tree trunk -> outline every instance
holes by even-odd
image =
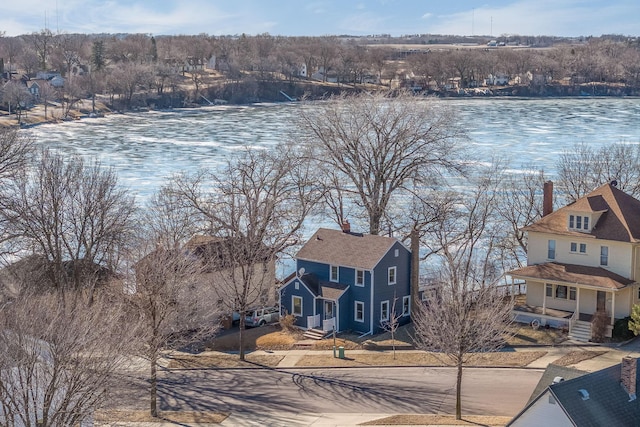
[[[462,373],[463,365],[460,359],[457,364],[457,369],[456,392],[456,420],[461,420],[461,391],[462,377]]]
[[[240,360],[244,361],[245,359],[244,342],[244,334],[245,324],[244,311],[240,311],[239,328],[239,356]]]
[[[410,312],[412,317],[417,315],[420,308],[419,281],[419,262],[420,258],[419,253],[419,248],[420,244],[418,231],[414,228],[410,234],[411,264],[410,287]]]
[[[152,417],[158,417],[157,404],[157,362],[154,357],[152,357],[151,364],[150,389],[150,412]]]

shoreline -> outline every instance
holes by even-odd
[[[26,130],[43,125],[53,125],[90,119],[97,119],[120,115],[143,114],[153,112],[173,112],[205,110],[227,110],[238,108],[262,107],[274,105],[296,104],[304,101],[281,102],[277,101],[269,101],[240,104],[220,104],[179,107],[164,109],[142,108],[124,111],[116,111],[109,109],[104,103],[96,103],[95,114],[83,105],[87,103],[91,104],[90,100],[79,100],[80,107],[69,111],[69,118],[65,119],[54,116],[60,108],[48,107],[48,117],[44,120],[44,109],[43,105],[38,105],[24,113],[19,125],[16,116],[7,114],[0,115],[0,129],[7,128]],[[578,100],[582,101],[620,99],[619,100],[640,99],[640,95],[598,95],[594,96],[588,95],[564,96],[525,96],[475,95],[471,96],[467,95],[440,96],[434,95],[428,95],[424,97],[431,97],[441,101],[478,100],[487,101],[497,99],[502,100],[525,101]],[[310,102],[323,101],[319,99]]]

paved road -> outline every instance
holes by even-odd
[[[454,413],[455,403],[455,370],[451,368],[358,368],[354,369],[274,370],[268,369],[194,370],[166,372],[162,374],[159,392],[161,410],[207,410],[263,414],[267,412],[324,413],[330,412],[345,413]],[[463,375],[463,411],[467,414],[496,415],[512,416],[521,410],[542,374],[542,370],[477,368],[467,368]]]

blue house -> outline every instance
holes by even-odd
[[[341,230],[320,228],[296,255],[296,273],[288,277],[280,290],[280,301],[281,311],[296,315],[296,324],[303,329],[320,329],[327,333],[334,329],[339,332],[348,330],[363,334],[374,334],[383,331],[382,324],[395,316],[402,324],[410,321],[410,282],[411,260],[410,251],[401,242],[394,238],[351,232],[347,222]]]

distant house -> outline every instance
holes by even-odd
[[[640,274],[640,201],[618,189],[615,182],[601,186],[578,200],[556,211],[552,211],[552,182],[545,183],[544,217],[524,229],[528,235],[527,266],[510,272],[512,278],[526,281],[526,304],[515,308],[516,320],[568,328],[571,338],[586,341],[592,339],[592,322],[599,311],[607,317],[606,335],[610,337],[615,320],[629,316],[633,305],[640,302],[640,288],[638,282]]]
[[[395,238],[351,232],[347,222],[341,230],[320,228],[296,254],[296,273],[287,278],[280,290],[281,311],[296,315],[296,324],[303,329],[322,329],[325,333],[334,329],[338,332],[349,330],[362,334],[373,334],[382,331],[382,323],[389,321],[393,313],[400,317],[400,323],[407,323],[410,319],[410,280],[411,262],[410,251]]]
[[[40,97],[40,93],[41,85],[42,81],[32,80],[28,80],[26,83],[27,88],[33,97],[36,102],[38,101]]]
[[[233,310],[234,301],[232,301],[235,291],[234,287],[238,288],[242,277],[251,277],[247,287],[248,300],[256,305],[274,305],[277,300],[275,272],[275,258],[265,246],[264,251],[264,256],[252,261],[259,261],[252,266],[242,263],[237,254],[241,257],[242,248],[226,239],[212,236],[197,235],[191,238],[184,246],[184,250],[201,259],[205,267],[199,282],[207,286],[213,287],[213,293],[219,297],[221,301],[215,302],[220,306]]]
[[[509,81],[509,76],[505,73],[498,72],[498,73],[493,74],[489,74],[489,75],[485,80],[485,84],[490,86],[503,85],[508,85]]]
[[[550,385],[546,386],[541,393],[527,404],[524,409],[506,425],[510,427],[536,427],[541,426],[562,427],[638,426],[640,418],[640,401],[636,396],[638,380],[638,358],[624,357],[621,364],[588,374],[578,375],[571,379],[557,375]]]

